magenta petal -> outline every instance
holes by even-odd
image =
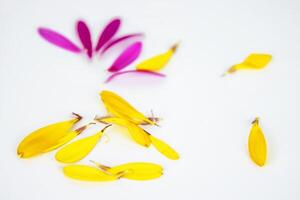
[[[101,52],[101,54],[105,53],[106,51],[115,45],[125,40],[135,37],[143,36],[143,34],[141,33],[137,33],[135,34],[131,34],[127,35],[114,39],[107,43],[107,44],[103,49]]]
[[[142,43],[140,42],[135,42],[124,50],[118,57],[111,66],[111,67],[107,70],[111,72],[115,72],[119,71],[132,63],[140,54],[142,47]]]
[[[62,35],[54,31],[47,28],[38,28],[38,32],[40,35],[42,37],[49,42],[55,45],[72,52],[77,53],[81,52],[80,48],[72,42],[69,39]]]
[[[107,26],[105,27],[98,40],[98,42],[96,46],[96,51],[99,51],[104,44],[105,44],[115,35],[119,28],[121,23],[121,20],[119,19],[115,19],[113,20],[107,24]]]
[[[108,78],[105,82],[107,83],[111,81],[116,77],[122,75],[130,73],[142,74],[155,76],[160,77],[165,77],[165,75],[160,73],[155,72],[146,70],[127,70],[129,71],[125,71],[117,72],[108,77]]]
[[[78,21],[77,24],[77,32],[83,46],[86,51],[87,51],[87,54],[91,59],[92,55],[92,44],[90,31],[88,27],[85,22],[81,21]]]

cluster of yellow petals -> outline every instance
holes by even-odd
[[[102,91],[100,96],[110,116],[95,118],[95,121],[108,125],[100,131],[90,136],[72,142],[64,146],[63,145],[69,142],[91,125],[96,123],[90,123],[75,130],[71,130],[75,124],[81,120],[81,116],[75,114],[75,118],[65,121],[54,123],[39,129],[31,133],[22,140],[17,149],[17,154],[22,158],[28,158],[42,154],[63,146],[62,148],[56,152],[55,159],[62,163],[75,163],[86,157],[94,148],[101,139],[106,129],[112,125],[118,125],[126,128],[136,143],[147,148],[153,145],[157,150],[168,158],[174,160],[179,159],[178,153],[166,143],[147,132],[140,126],[147,125],[157,125],[157,118],[153,117],[147,117],[136,109],[120,96],[110,91]],[[121,178],[136,180],[148,180],[158,178],[163,174],[163,170],[161,166],[153,163],[138,162],[134,163],[129,163],[113,167],[108,167],[97,163],[96,167],[74,164],[63,167],[64,174],[69,177],[80,180],[93,181],[106,181],[117,180]]]

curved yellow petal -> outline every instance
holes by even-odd
[[[136,66],[136,69],[139,70],[160,71],[158,70],[161,70],[167,64],[176,51],[178,44],[173,45],[168,51],[164,53],[153,57],[143,61]]]
[[[63,169],[64,174],[69,177],[73,179],[85,181],[111,181],[118,180],[118,177],[114,176],[115,175],[110,175],[104,172],[97,168],[84,165],[68,165],[70,166],[65,166]]]
[[[272,59],[272,55],[268,54],[250,54],[243,62],[232,66],[226,73],[231,74],[229,73],[233,73],[239,70],[257,70],[265,68],[271,60]]]
[[[103,131],[102,129],[101,131],[91,136],[75,141],[67,145],[58,151],[55,156],[56,160],[63,163],[73,163],[78,161],[82,159],[90,153],[96,145],[100,139],[103,134],[104,129]]]
[[[110,91],[105,90],[100,93],[101,98],[108,112],[114,116],[126,119],[136,124],[140,124],[147,123],[145,124],[155,125],[155,122],[152,121],[138,111],[125,100],[123,98],[116,94]]]
[[[266,162],[267,156],[267,144],[263,133],[259,125],[259,121],[258,118],[256,118],[252,125],[252,127],[249,136],[248,143],[249,153],[251,158],[256,164],[260,166],[264,166]]]
[[[150,137],[149,139],[149,134],[144,130],[135,124],[125,119],[114,117],[104,117],[96,119],[98,121],[104,123],[114,124],[127,128],[127,129],[131,136],[135,141],[137,143],[143,146],[148,147],[150,146],[151,142]]]
[[[69,120],[52,124],[39,129],[31,133],[22,140],[18,146],[17,150],[17,154],[22,158],[29,158],[52,150],[61,146],[75,137],[80,132],[76,131],[70,131],[70,129],[82,118],[76,114],[76,118]]]
[[[160,139],[153,137],[155,136],[150,135],[150,139],[151,139],[153,145],[157,150],[168,158],[174,160],[180,159],[179,158],[179,154],[171,147],[167,144],[161,140],[158,140]]]

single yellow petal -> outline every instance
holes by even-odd
[[[82,117],[76,114],[76,118],[69,120],[52,124],[39,129],[31,133],[22,140],[17,149],[17,154],[22,158],[29,158],[52,150],[61,146],[72,139],[81,132],[75,131],[69,131]]]
[[[136,66],[136,69],[139,70],[159,71],[163,68],[165,67],[165,66],[169,61],[176,51],[178,44],[173,45],[168,51],[164,53],[153,57],[143,61]]]
[[[259,125],[259,121],[257,117],[253,122],[252,127],[249,136],[248,143],[249,153],[251,158],[256,164],[260,166],[264,166],[267,158],[267,146],[265,138],[263,133]]]
[[[272,55],[268,54],[250,54],[243,62],[232,66],[224,75],[227,74],[233,73],[239,70],[257,70],[265,68],[272,58]]]
[[[116,94],[110,91],[102,91],[100,94],[102,100],[108,112],[114,116],[126,119],[136,124],[146,124],[155,125],[155,122],[152,121],[138,111],[125,100],[123,98]]]
[[[58,151],[55,156],[56,160],[63,163],[73,163],[78,161],[82,159],[90,153],[99,141],[102,135],[105,128],[104,129],[97,133],[91,136],[75,141],[67,145]]]
[[[104,172],[97,168],[84,165],[68,165],[70,166],[65,166],[63,169],[64,174],[69,177],[73,179],[85,181],[111,181],[118,180],[118,177],[113,175],[110,175]]]
[[[149,139],[149,134],[144,130],[135,124],[127,120],[122,118],[112,117],[103,117],[101,118],[97,118],[96,120],[102,123],[119,125],[120,126],[127,128],[127,129],[131,136],[135,141],[137,143],[143,146],[148,147],[150,146],[151,142],[150,137]]]
[[[150,134],[150,138],[151,140],[153,145],[157,150],[168,158],[174,160],[175,160],[179,159],[179,155],[174,149],[164,142],[163,141],[158,139],[151,135]]]

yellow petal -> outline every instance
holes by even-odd
[[[149,180],[159,178],[163,173],[163,168],[159,165],[153,163],[139,162],[132,162],[134,163],[129,163],[109,168],[107,166],[103,166],[99,164],[97,164],[101,169],[116,176],[121,176],[119,177],[124,178],[134,180]]]
[[[70,129],[82,118],[76,114],[76,118],[69,120],[52,124],[39,129],[31,133],[22,140],[17,149],[17,154],[22,158],[29,158],[52,150],[61,146],[72,139],[81,132],[75,131],[70,131]]]
[[[252,125],[252,126],[249,137],[248,143],[249,153],[251,158],[256,164],[260,166],[264,166],[267,158],[267,146],[265,138],[263,133],[259,125],[259,122],[258,118],[256,118]]]
[[[123,98],[116,94],[110,91],[102,91],[100,95],[103,102],[108,112],[114,116],[126,119],[136,124],[142,124],[144,123],[154,125],[155,123],[146,117],[141,113],[138,111],[125,100]]]
[[[250,54],[242,63],[234,65],[225,73],[233,73],[239,70],[257,70],[262,69],[267,66],[267,64],[271,61],[272,57],[272,55],[268,54]]]
[[[67,145],[58,151],[55,156],[56,160],[63,163],[73,163],[78,161],[82,159],[90,153],[96,145],[100,139],[103,134],[104,129],[97,133],[91,136],[75,141]]]
[[[69,177],[75,179],[85,181],[109,181],[118,180],[118,177],[114,176],[115,175],[110,175],[106,173],[97,168],[84,165],[68,165],[70,166],[65,166],[63,169],[64,174]]]
[[[173,45],[168,51],[164,53],[153,57],[143,61],[144,62],[139,63],[136,67],[137,70],[142,70],[157,71],[161,70],[169,61],[175,52],[178,46],[178,44]]]
[[[179,159],[179,155],[174,149],[164,142],[163,141],[158,139],[151,135],[150,134],[150,138],[151,140],[153,145],[157,150],[168,158],[174,160],[175,160]]]
[[[150,137],[149,139],[149,134],[144,130],[135,124],[125,119],[114,117],[104,117],[96,119],[98,121],[104,123],[114,124],[127,128],[127,129],[131,136],[135,141],[137,143],[143,146],[148,147],[150,146],[151,142]]]

